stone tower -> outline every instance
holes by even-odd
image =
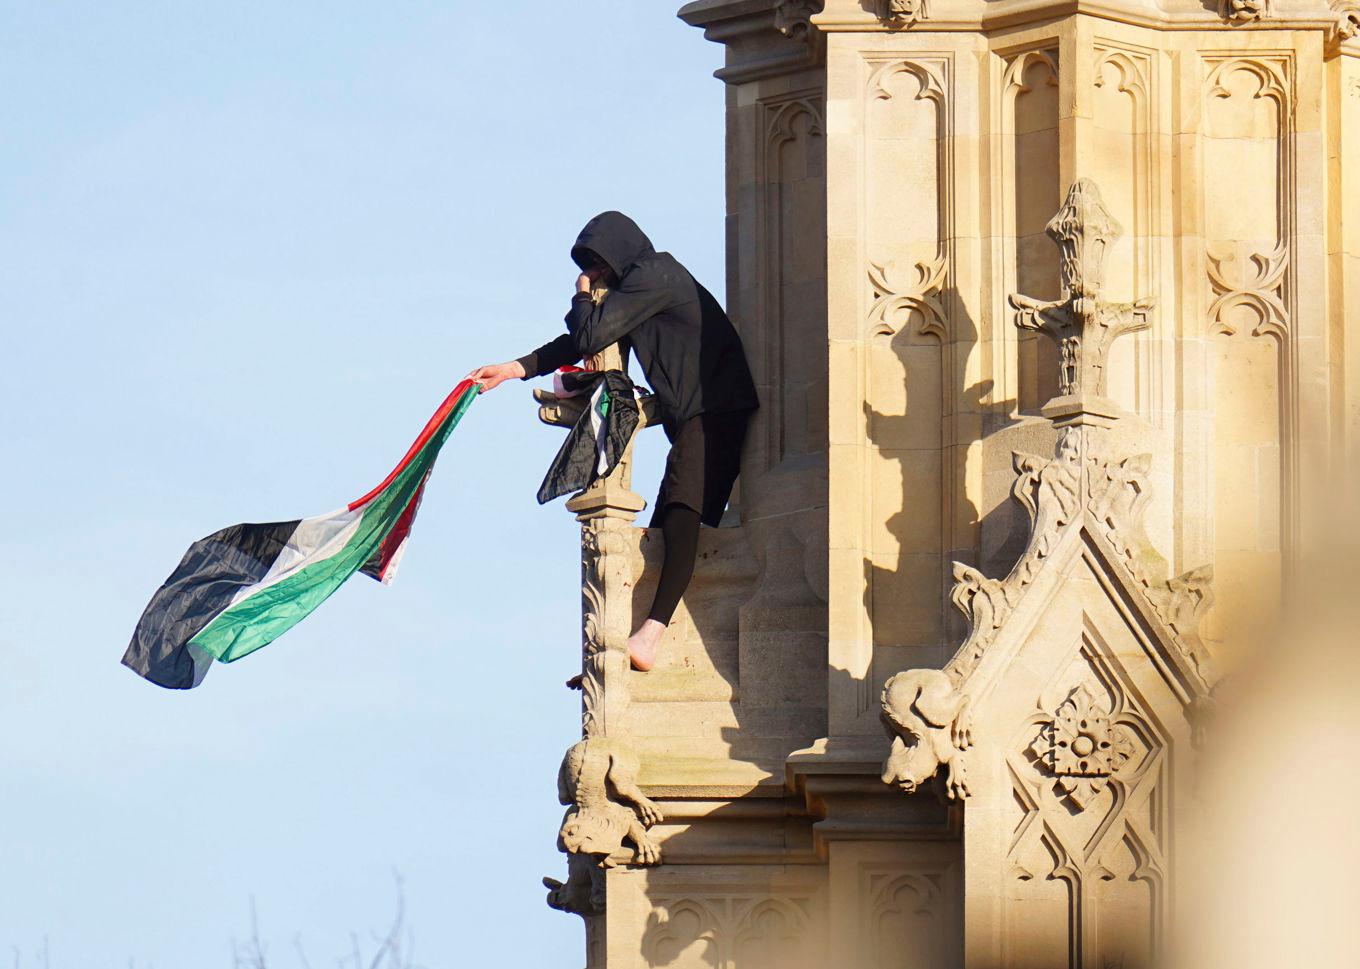
[[[562,763],[566,884],[553,883],[549,903],[584,916],[590,969],[873,969],[912,966],[1131,968],[1154,964],[1175,919],[1180,833],[1192,813],[1197,741],[1219,671],[1269,626],[1298,551],[1326,524],[1318,501],[1360,449],[1360,1],[1302,0],[695,0],[679,16],[726,46],[728,300],[762,394],[728,528],[706,532],[695,577],[653,673],[629,672],[623,642],[650,597],[659,539],[638,526],[627,464],[568,503],[582,525],[584,734]],[[570,424],[573,404],[540,395],[544,421]]]

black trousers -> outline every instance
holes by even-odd
[[[695,415],[673,432],[666,429],[672,443],[651,521],[651,527],[662,527],[666,509],[673,503],[684,504],[699,513],[702,524],[718,527],[740,469],[741,453],[752,410]]]
[[[696,415],[684,423],[672,438],[672,446],[651,521],[652,527],[661,529],[665,543],[662,568],[649,618],[668,624],[692,577],[696,559],[700,523],[716,527],[721,519],[740,469],[741,452],[751,411]]]

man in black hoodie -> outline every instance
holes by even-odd
[[[595,216],[582,230],[570,254],[581,272],[566,322],[568,332],[515,361],[478,368],[467,375],[488,391],[510,378],[527,379],[546,374],[620,343],[635,354],[654,393],[663,427],[672,446],[651,521],[664,534],[665,552],[656,594],[647,618],[628,640],[633,668],[645,671],[653,666],[659,641],[693,573],[700,523],[717,527],[739,470],[740,454],[749,417],[759,403],[739,336],[717,300],[669,253],[657,253],[646,235],[628,216],[612,211]],[[591,298],[591,289],[603,285],[609,292],[597,305]]]

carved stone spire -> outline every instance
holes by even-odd
[[[1037,330],[1055,341],[1060,351],[1060,396],[1047,403],[1042,411],[1058,423],[1107,423],[1119,416],[1119,408],[1107,398],[1107,367],[1110,348],[1118,336],[1148,328],[1152,301],[1145,299],[1129,303],[1113,303],[1102,298],[1106,258],[1110,247],[1122,234],[1122,228],[1106,208],[1094,181],[1084,178],[1074,181],[1061,208],[1045,229],[1061,250],[1062,298],[1048,303],[1015,293],[1009,300],[1018,312],[1015,321],[1019,328]]]

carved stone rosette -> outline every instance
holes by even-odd
[[[1072,690],[1068,697],[1054,712],[1051,719],[1042,726],[1030,749],[1046,771],[1057,778],[1058,787],[1079,811],[1108,785],[1110,779],[1134,753],[1134,743],[1128,728],[1112,721],[1112,711],[1105,708],[1085,683]]]

